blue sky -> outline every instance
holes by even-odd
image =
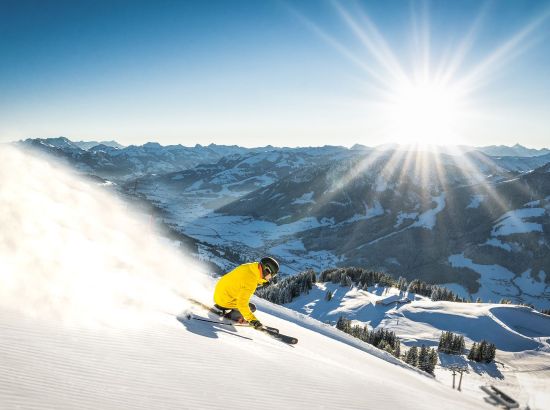
[[[124,144],[141,144],[152,140],[165,144],[218,144],[298,146],[404,143],[464,143],[480,145],[520,143],[532,147],[550,146],[550,1],[340,1],[68,1],[0,1],[0,142],[30,137],[63,135],[75,140],[115,139]]]

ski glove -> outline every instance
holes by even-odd
[[[255,328],[253,329],[259,330],[263,329],[263,327],[262,323],[258,320],[253,320],[249,322],[250,326],[252,326]]]

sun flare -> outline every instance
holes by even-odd
[[[434,82],[427,81],[419,83],[408,82],[394,88],[384,106],[384,118],[394,139],[403,144],[408,144],[424,146],[429,145],[447,145],[456,144],[458,136],[456,131],[461,113],[461,106],[460,95],[454,88]]]
[[[445,44],[439,39],[433,42],[430,20],[430,8],[425,1],[410,9],[410,31],[395,48],[366,11],[359,4],[351,5],[346,2],[333,1],[332,6],[356,41],[342,41],[307,18],[301,17],[305,24],[324,41],[361,70],[365,76],[358,81],[365,98],[360,103],[363,108],[362,116],[352,118],[365,134],[365,139],[382,141],[386,144],[395,144],[419,147],[436,150],[443,145],[446,150],[455,146],[475,144],[478,136],[482,136],[485,131],[475,127],[479,121],[492,118],[491,106],[483,105],[487,101],[479,98],[482,89],[493,80],[495,73],[526,50],[534,32],[550,18],[550,8],[486,53],[474,55],[471,51],[475,45],[487,13],[487,6],[482,6],[469,27],[463,34],[451,43]],[[349,104],[357,105],[355,97]]]

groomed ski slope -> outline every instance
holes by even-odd
[[[150,223],[151,218],[140,218],[125,204],[63,169],[17,151],[0,148],[0,337],[0,409],[7,409],[282,409],[336,408],[365,409],[477,409],[485,407],[485,402],[467,397],[412,369],[405,367],[392,358],[327,326],[281,307],[259,301],[259,319],[299,339],[298,345],[291,347],[249,328],[223,328],[196,321],[178,320],[191,306],[185,297],[193,297],[209,303],[214,281],[197,262],[183,256],[176,244],[160,240]]]
[[[308,329],[275,316],[259,312],[261,320],[301,339],[299,344],[291,347],[252,329],[225,327],[192,320],[179,320],[166,312],[150,315],[142,328],[116,328],[106,327],[90,329],[61,325],[53,320],[30,319],[4,309],[0,313],[0,357],[0,405],[2,409],[30,408],[75,409],[133,409],[174,408],[183,409],[256,408],[271,409],[290,408],[387,409],[391,408],[422,409],[480,409],[485,404],[465,396],[420,373],[391,363],[317,332],[313,325]]]

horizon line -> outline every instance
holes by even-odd
[[[60,135],[61,136],[29,137],[5,142],[2,144],[11,144],[21,142],[28,140],[41,140],[58,139],[62,138],[74,143],[84,143],[97,142],[98,145],[106,142],[111,143],[115,143],[125,148],[133,146],[138,147],[142,147],[149,144],[157,144],[162,147],[179,146],[189,148],[215,146],[239,147],[249,149],[272,148],[288,149],[311,148],[336,147],[345,148],[350,150],[357,149],[379,149],[395,147],[417,150],[454,150],[452,149],[462,150],[472,148],[478,148],[501,147],[508,148],[521,147],[526,149],[539,151],[550,150],[548,147],[530,147],[517,142],[513,145],[497,144],[478,146],[479,145],[457,144],[451,144],[445,145],[441,144],[406,144],[394,142],[389,142],[371,146],[359,143],[351,145],[326,144],[322,145],[297,146],[278,146],[270,144],[262,146],[254,146],[234,144],[227,144],[211,142],[207,144],[195,143],[194,145],[172,144],[163,144],[154,140],[148,141],[142,144],[133,144],[125,145],[114,139],[108,140],[97,140],[93,139],[87,140],[76,140]]]

